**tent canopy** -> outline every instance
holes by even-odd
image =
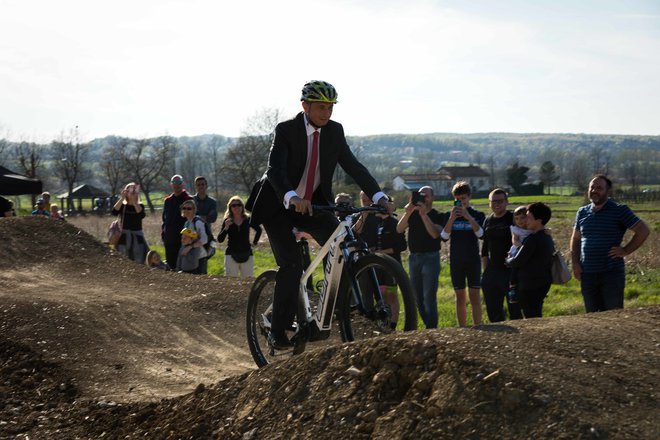
[[[0,194],[5,195],[42,194],[42,182],[37,179],[31,178],[21,175],[1,166],[0,167]]]
[[[78,186],[74,188],[71,194],[73,199],[103,198],[106,197],[110,197],[109,193],[87,184],[83,184]],[[65,199],[69,198],[69,194],[70,193],[66,192],[57,196],[60,199]]]

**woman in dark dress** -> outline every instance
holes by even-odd
[[[256,231],[254,238],[253,244],[257,244],[261,234],[261,227],[250,225],[249,217],[246,213],[242,199],[238,196],[234,196],[229,199],[217,242],[222,243],[228,236],[228,244],[225,254],[225,275],[230,276],[235,276],[250,277],[254,276],[254,264],[252,251],[249,236],[250,226]]]
[[[144,205],[139,202],[139,187],[136,183],[132,182],[125,186],[121,193],[121,197],[114,205],[112,211],[112,215],[119,216],[122,230],[122,234],[116,246],[117,251],[125,255],[130,259],[144,265],[146,255],[150,250],[145,238],[142,228],[142,220],[145,216]]]
[[[543,302],[550,288],[552,281],[551,269],[554,246],[553,239],[545,232],[545,226],[551,217],[551,209],[543,203],[532,203],[527,208],[527,229],[534,231],[523,242],[515,257],[507,259],[507,263],[510,267],[518,269],[518,298],[525,318],[542,317]]]

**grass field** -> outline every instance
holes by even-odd
[[[626,258],[626,274],[625,306],[630,307],[660,304],[660,246],[658,242],[658,232],[660,232],[660,205],[649,203],[644,204],[631,204],[630,206],[649,226],[652,232],[645,245],[632,255]],[[543,201],[553,209],[553,217],[548,224],[558,248],[567,256],[576,209],[584,204],[584,198],[577,196],[537,196],[535,197],[511,197],[510,208],[536,201]],[[544,306],[544,316],[550,316],[584,313],[579,284],[575,279],[564,285],[553,285]],[[442,265],[438,295],[438,307],[441,326],[456,326],[454,301],[454,293],[450,283],[447,246],[443,245],[441,253]],[[84,217],[73,217],[68,220],[102,240],[110,222],[110,217],[88,216]],[[266,238],[263,233],[261,241],[255,248],[255,276],[276,266]],[[147,216],[144,222],[145,233],[152,248],[164,255],[164,250],[159,238],[161,221],[159,214]],[[209,274],[224,275],[224,243],[209,263]],[[473,206],[478,210],[489,212],[487,199],[474,199]],[[449,210],[451,206],[451,200],[434,203],[435,208],[441,212]],[[403,253],[404,266],[407,270],[407,253]],[[624,244],[630,237],[629,232],[624,239]],[[483,316],[487,319],[482,300]],[[312,244],[312,253],[315,248]]]

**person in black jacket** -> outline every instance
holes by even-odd
[[[166,261],[171,267],[175,267],[181,245],[180,233],[184,226],[185,220],[181,215],[180,208],[183,202],[192,198],[183,187],[184,182],[181,175],[177,174],[171,177],[170,184],[173,192],[164,201],[162,217],[161,235],[165,249],[166,257]]]
[[[507,259],[507,264],[513,268],[518,268],[518,291],[519,301],[525,318],[542,317],[542,309],[544,300],[550,288],[552,281],[551,268],[554,245],[552,238],[545,231],[545,226],[551,217],[551,209],[545,204],[539,202],[530,204],[527,208],[527,228],[535,231],[524,240],[521,247],[515,257]]]
[[[386,199],[377,182],[352,153],[345,137],[342,125],[330,119],[337,99],[335,87],[324,81],[310,81],[303,86],[301,98],[303,111],[293,119],[277,124],[265,174],[253,188],[245,208],[252,213],[251,224],[264,224],[278,267],[274,296],[272,326],[268,339],[271,346],[279,350],[293,347],[284,331],[294,322],[299,280],[302,272],[300,252],[293,233],[293,228],[310,233],[319,244],[324,244],[338,224],[337,218],[330,212],[313,212],[312,203],[326,205],[333,203],[332,184],[336,166],[340,165],[356,182],[375,203],[386,204]]]
[[[150,250],[143,232],[142,220],[145,218],[145,211],[144,206],[139,200],[139,187],[136,183],[132,182],[125,186],[121,193],[121,198],[114,204],[111,215],[121,217],[121,222],[122,234],[116,247],[117,251],[125,255],[130,259],[144,265],[147,254]]]
[[[483,227],[484,233],[481,253],[483,271],[481,283],[488,316],[490,323],[504,321],[506,316],[503,304],[507,296],[511,270],[504,264],[511,245],[511,232],[510,228],[513,224],[513,213],[507,210],[508,202],[508,195],[502,188],[495,188],[489,195],[489,202],[492,213],[486,217]],[[519,303],[513,303],[506,301],[510,319],[522,319]]]
[[[225,275],[232,276],[250,277],[254,276],[254,266],[253,255],[249,235],[250,228],[255,230],[253,244],[257,244],[262,232],[261,226],[250,224],[249,217],[246,213],[242,199],[238,196],[234,196],[229,199],[226,210],[218,237],[218,242],[221,243],[228,237],[228,245],[226,250],[224,263]]]

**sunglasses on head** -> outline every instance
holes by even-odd
[[[188,206],[184,207],[181,207],[181,210],[193,210],[193,208]]]

